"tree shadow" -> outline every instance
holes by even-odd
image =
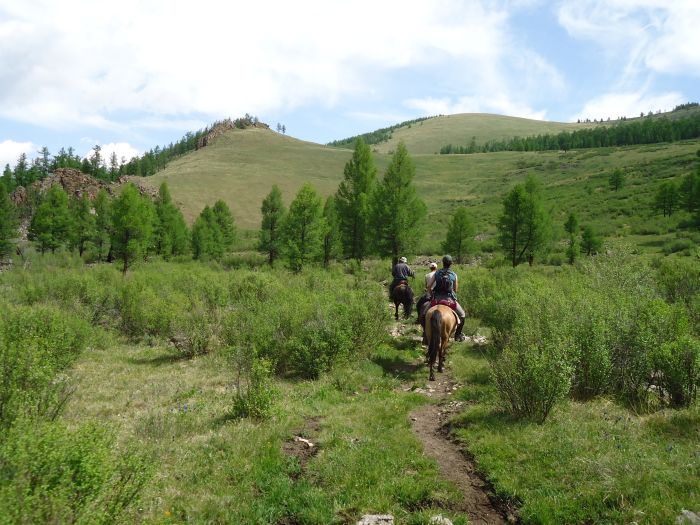
[[[167,352],[151,357],[131,357],[127,359],[127,363],[138,365],[149,365],[155,367],[166,365],[188,360],[190,358],[185,355],[179,353]]]
[[[389,375],[397,378],[403,381],[417,380],[419,371],[423,368],[424,364],[421,362],[412,362],[397,356],[392,357],[384,356],[376,356],[372,358],[373,362],[381,367],[385,375]]]

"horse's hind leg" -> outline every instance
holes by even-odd
[[[445,351],[444,347],[440,348],[439,355],[437,371],[442,374],[444,370],[444,359]]]
[[[395,320],[397,321],[399,320],[399,316],[398,312],[399,308],[399,304],[397,303],[395,303]]]

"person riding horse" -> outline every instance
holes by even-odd
[[[437,270],[437,264],[434,262],[430,262],[429,266],[430,272],[425,275],[425,291],[417,301],[416,306],[418,314],[418,317],[415,324],[422,324],[422,320],[421,313],[424,305],[430,302],[432,298],[432,288],[427,285],[432,280],[433,276]],[[433,284],[434,287],[434,281]]]
[[[420,316],[421,324],[424,324],[425,316],[432,305],[443,303],[450,303],[450,307],[455,311],[459,318],[459,324],[455,333],[455,341],[462,341],[466,339],[462,332],[465,321],[466,315],[464,310],[457,300],[456,294],[458,290],[458,278],[455,272],[450,269],[452,262],[452,256],[446,255],[442,258],[443,268],[433,273],[426,283],[426,290],[432,290],[432,300],[425,302],[420,311]]]
[[[408,282],[408,277],[414,277],[415,275],[414,271],[408,266],[406,257],[401,257],[398,263],[393,266],[392,272],[393,280],[390,286],[389,291],[389,296],[392,297],[394,288],[403,281]]]

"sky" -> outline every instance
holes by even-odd
[[[40,147],[47,146],[52,154],[69,145],[84,156],[98,143],[107,157],[113,151],[126,160],[158,145],[167,144],[214,121],[249,113],[274,127],[284,124],[289,135],[321,144],[426,115],[479,112],[567,122],[583,118],[637,116],[641,112],[673,109],[677,104],[700,99],[700,0],[519,0],[279,1],[233,2],[229,1],[73,0],[0,0],[0,165],[13,164],[23,151],[33,158]]]

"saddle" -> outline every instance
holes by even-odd
[[[450,308],[454,311],[456,311],[457,303],[454,299],[449,298],[441,299],[437,299],[433,298],[430,303],[430,307],[433,307],[437,305],[442,305],[446,306]]]

